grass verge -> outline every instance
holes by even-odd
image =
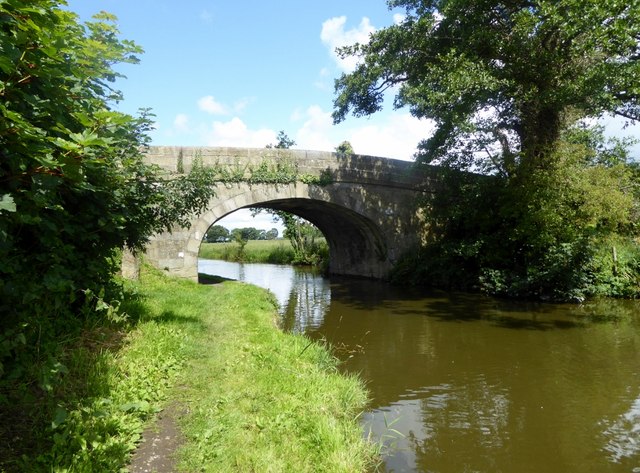
[[[45,408],[50,421],[42,432],[31,432],[40,439],[26,456],[0,461],[0,471],[106,472],[123,471],[146,423],[169,401],[185,405],[187,413],[180,424],[186,440],[178,454],[180,471],[337,472],[367,471],[376,457],[376,448],[362,437],[358,416],[366,401],[366,392],[358,378],[340,375],[336,368],[336,361],[325,348],[303,337],[280,332],[274,323],[275,305],[270,295],[261,289],[241,283],[227,282],[206,286],[167,278],[157,272],[145,270],[141,282],[132,286],[128,292],[135,294],[121,307],[131,315],[129,323],[116,330],[110,325],[88,327],[79,339],[67,344],[64,351],[65,374],[55,397]]]
[[[202,242],[199,254],[200,258],[230,261],[240,261],[252,263],[291,264],[295,258],[294,251],[288,239],[281,239],[277,240],[249,240],[241,253],[240,246],[237,242],[219,243],[210,243]]]
[[[276,307],[272,298],[259,288],[236,283],[225,283],[212,288],[214,294],[205,294],[206,300],[217,299],[215,314],[208,314],[205,319],[207,335],[199,340],[200,357],[191,361],[185,371],[182,398],[190,408],[190,415],[183,420],[183,430],[188,440],[181,452],[181,465],[187,470],[215,471],[306,472],[344,472],[367,471],[376,453],[371,444],[363,440],[358,417],[366,402],[366,390],[356,377],[341,375],[336,368],[336,359],[323,347],[303,337],[284,333],[276,328],[274,317]]]

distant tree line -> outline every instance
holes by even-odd
[[[204,236],[204,241],[210,243],[225,242],[243,240],[272,240],[278,238],[279,232],[277,228],[273,228],[268,230],[259,229],[252,227],[237,228],[230,230],[221,225],[212,225]]]

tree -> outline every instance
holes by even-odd
[[[389,7],[404,7],[407,13],[401,22],[372,34],[368,43],[341,48],[340,55],[360,57],[356,70],[337,79],[333,121],[342,122],[349,113],[362,117],[381,110],[387,92],[395,91],[394,108],[408,107],[412,115],[434,121],[435,134],[419,143],[418,161],[493,175],[491,183],[452,173],[444,192],[428,203],[433,227],[441,230],[441,238],[425,249],[424,259],[412,258],[426,281],[468,282],[468,286],[508,295],[579,299],[588,294],[619,294],[622,286],[638,292],[638,267],[630,267],[628,280],[610,279],[606,290],[594,261],[615,237],[623,236],[636,254],[640,253],[628,234],[634,230],[632,215],[637,208],[624,144],[608,145],[599,130],[583,126],[589,120],[613,113],[632,121],[640,119],[640,1],[518,0],[508,2],[455,0],[389,0]]]
[[[316,240],[323,236],[319,229],[313,224],[302,218],[288,212],[271,210],[271,212],[275,219],[279,219],[283,224],[285,228],[283,234],[284,238],[289,240],[294,252],[294,264],[317,264],[321,258],[320,252],[320,248]]]
[[[232,235],[234,239],[253,240],[260,240],[262,235],[262,231],[253,227],[244,227],[242,228],[236,228],[231,231],[231,235]]]
[[[268,231],[267,231],[265,236],[267,240],[272,240],[277,238],[279,234],[279,232],[277,228],[273,228]]]
[[[275,220],[281,220],[285,228],[284,233],[284,237],[290,240],[292,246],[295,254],[294,263],[310,264],[315,262],[314,259],[317,259],[317,246],[314,239],[322,233],[311,223],[293,214],[284,211],[280,211],[257,208],[252,209],[254,216],[263,211],[267,211],[272,214]],[[270,144],[265,147],[272,148],[288,149],[295,145],[295,141],[291,140],[284,131],[280,131],[278,135],[278,143],[274,146]]]
[[[270,144],[266,145],[266,148],[289,149],[297,143],[293,139],[289,138],[287,134],[282,130],[278,132],[277,141],[276,145]]]
[[[339,156],[344,157],[348,157],[354,154],[354,151],[352,146],[350,142],[345,140],[340,143],[335,149],[336,152]]]
[[[230,238],[230,233],[228,229],[223,226],[219,225],[213,225],[207,230],[204,240],[211,243],[220,242],[227,242]]]
[[[335,123],[344,120],[350,111],[357,116],[371,115],[381,109],[387,91],[395,90],[394,108],[408,107],[413,116],[434,120],[436,133],[419,144],[421,160],[510,176],[547,166],[564,130],[584,117],[598,117],[606,113],[616,114],[631,120],[640,120],[640,1],[622,2],[615,0],[517,0],[508,2],[453,0],[388,0],[389,7],[405,7],[406,15],[400,23],[373,33],[368,43],[345,47],[339,50],[342,57],[357,56],[361,61],[352,73],[342,75],[337,81],[333,115]]]
[[[248,233],[242,229],[234,229],[231,231],[231,235],[236,243],[238,243],[238,247],[236,259],[240,262],[244,262],[246,257],[245,248],[249,240]]]

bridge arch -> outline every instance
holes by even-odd
[[[386,259],[386,246],[383,235],[378,227],[370,218],[340,204],[310,197],[309,186],[304,184],[291,184],[286,186],[248,185],[234,185],[225,189],[225,197],[212,199],[209,209],[193,222],[187,246],[189,248],[199,247],[208,228],[222,218],[237,210],[245,208],[260,208],[286,211],[301,217],[314,224],[325,235],[329,248],[329,273],[363,276],[377,278],[383,276],[378,269],[380,262]]]

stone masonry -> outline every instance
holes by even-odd
[[[291,184],[251,184],[244,182],[224,185],[220,184],[206,211],[193,221],[190,228],[175,228],[172,232],[155,235],[146,249],[146,260],[155,266],[179,277],[197,279],[198,251],[207,229],[219,219],[241,208],[261,207],[287,211],[303,217],[317,226],[326,237],[330,251],[329,273],[344,275],[383,279],[402,255],[418,246],[424,235],[424,222],[417,205],[418,200],[432,193],[437,178],[437,168],[425,166],[420,168],[409,162],[361,155],[341,156],[334,153],[302,150],[229,148],[151,147],[147,154],[147,160],[169,171],[188,171],[196,158],[206,165],[222,164],[247,171],[267,161],[273,164],[278,160],[285,160],[297,169],[299,175],[330,176],[331,183],[324,186],[299,182]],[[123,267],[123,272],[135,272],[135,268],[127,268],[133,263],[129,258]]]

